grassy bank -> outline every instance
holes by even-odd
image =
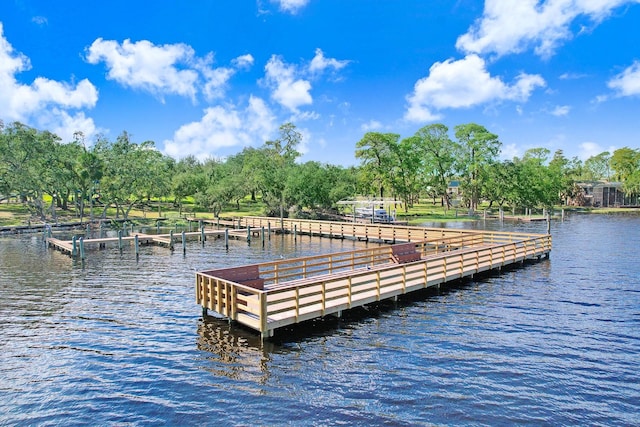
[[[172,203],[160,201],[152,201],[143,207],[131,209],[128,220],[138,223],[154,223],[160,219],[171,224],[184,223],[187,217],[193,217],[205,219],[214,219],[214,214],[198,208],[190,201],[184,204],[181,210]],[[407,212],[399,209],[396,213],[397,219],[413,225],[425,222],[467,221],[482,218],[485,207],[481,207],[475,216],[469,216],[466,209],[446,209],[438,204],[433,204],[429,202],[422,202],[409,208]],[[35,225],[44,223],[41,219],[33,216],[27,207],[21,203],[3,201],[0,205],[0,227],[7,227]],[[264,216],[264,205],[259,201],[244,200],[238,205],[229,205],[221,212],[220,217],[227,218],[245,216]],[[636,215],[640,214],[640,209],[634,208],[565,208],[568,212],[581,213],[610,214],[629,214]],[[57,223],[71,223],[81,221],[75,210],[66,210],[56,209]],[[116,219],[116,210],[110,207],[106,213],[107,219]],[[103,208],[94,208],[94,218],[98,219],[102,214]],[[84,222],[89,220],[88,209],[86,207]],[[47,222],[52,223],[51,213],[47,212]],[[490,211],[497,216],[498,209],[494,208]],[[505,215],[510,215],[511,211],[505,211]],[[556,212],[560,211],[559,207]]]

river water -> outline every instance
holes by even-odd
[[[400,300],[349,312],[342,320],[329,319],[278,332],[274,340],[263,343],[255,333],[219,319],[201,319],[201,308],[195,304],[194,271],[362,247],[366,243],[293,236],[274,236],[266,244],[231,241],[227,252],[223,240],[189,243],[186,255],[159,247],[143,247],[137,262],[132,248],[89,251],[85,265],[44,246],[41,235],[0,236],[0,425],[129,425],[214,426],[237,425],[392,425],[640,425],[640,280],[640,217],[576,215],[552,223],[553,247],[550,259]],[[445,226],[546,232],[546,223],[479,222],[446,224]]]

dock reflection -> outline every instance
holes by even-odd
[[[269,364],[272,352],[277,351],[277,345],[263,340],[252,331],[246,331],[236,326],[231,326],[226,320],[209,317],[198,321],[198,334],[197,349],[211,354],[205,358],[209,363],[203,368],[217,376],[223,376],[234,380],[249,381],[259,384],[265,384],[269,376]]]

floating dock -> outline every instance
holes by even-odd
[[[342,311],[427,288],[520,262],[547,257],[551,250],[551,236],[546,234],[530,234],[467,230],[440,229],[376,224],[361,224],[298,220],[281,220],[272,218],[246,217],[242,224],[257,227],[277,225],[290,232],[341,238],[371,239],[389,243],[404,242],[397,244],[383,244],[379,247],[205,271],[196,273],[196,303],[202,306],[204,316],[209,310],[259,332],[262,338],[272,337],[276,329],[308,320],[329,315],[341,316]]]

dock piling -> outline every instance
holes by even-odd
[[[225,229],[225,248],[228,249],[229,247],[229,233],[228,229]]]
[[[187,254],[186,253],[186,234],[184,230],[182,232],[182,241],[183,255]]]
[[[76,257],[77,255],[77,246],[76,237],[75,234],[72,238],[72,254],[71,252],[72,257]]]
[[[80,237],[79,241],[79,245],[81,261],[85,259],[84,240],[83,237]]]
[[[122,254],[123,249],[122,236],[123,234],[121,230],[119,230],[118,233],[118,244],[119,250]]]
[[[137,233],[134,238],[134,245],[135,249],[136,261],[139,257],[139,239]]]

